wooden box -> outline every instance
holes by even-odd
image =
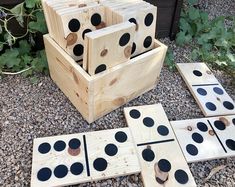
[[[48,34],[44,36],[44,40],[51,77],[57,85],[69,99],[87,121],[90,123],[101,117],[140,95],[152,89],[157,83],[159,79],[160,73],[164,60],[167,49],[165,45],[156,40],[155,41],[155,48],[126,62],[98,74],[91,76],[70,57]]]

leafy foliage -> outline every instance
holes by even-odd
[[[171,49],[168,49],[165,59],[165,63],[170,70],[170,71],[174,71],[176,68],[174,61],[174,57],[173,52]]]
[[[23,75],[28,76],[33,74],[33,72],[41,72],[48,73],[48,67],[44,50],[37,50],[35,46],[35,38],[38,33],[43,34],[47,33],[47,29],[43,13],[41,6],[40,0],[26,0],[22,3],[17,5],[11,9],[7,9],[0,6],[0,63],[0,74],[10,74],[15,72],[18,73],[23,73]],[[23,30],[20,34],[16,34],[8,28],[8,24],[12,22],[13,19]]]
[[[229,17],[221,16],[216,18],[212,20],[209,19],[207,13],[198,9],[193,6],[198,1],[194,0],[188,0],[188,6],[183,10],[181,14],[180,25],[180,31],[177,35],[176,42],[179,45],[191,45],[193,49],[190,57],[192,61],[193,60],[202,61],[210,64],[216,68],[223,70],[227,72],[235,79],[235,16],[227,16]],[[225,26],[225,22],[230,23]]]

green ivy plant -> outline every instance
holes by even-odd
[[[39,50],[35,49],[35,39],[36,35],[41,34],[41,35],[47,33],[47,29],[41,5],[40,0],[26,0],[22,3],[17,5],[12,9],[8,9],[0,6],[0,63],[0,74],[17,74],[21,73],[26,76],[31,75],[35,72],[39,72],[48,73],[48,67],[45,52],[43,48]],[[19,26],[24,32],[19,34],[18,33],[14,33],[10,30],[9,23],[14,20]]]
[[[235,79],[235,16],[221,16],[211,20],[208,17],[208,13],[200,10],[194,6],[197,2],[197,0],[188,0],[188,5],[183,9],[181,13],[180,26],[180,31],[177,35],[176,39],[176,43],[181,46],[188,45],[192,47],[192,52],[190,56],[186,57],[191,61],[199,61],[209,63],[213,67],[228,72]],[[225,26],[225,22],[230,23]]]

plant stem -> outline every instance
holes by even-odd
[[[3,72],[0,74],[9,75],[15,75],[20,74],[29,70],[33,68],[32,67],[28,67],[30,68],[27,68],[23,70],[16,72]]]

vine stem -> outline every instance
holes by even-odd
[[[23,70],[16,72],[3,72],[0,74],[9,75],[15,75],[20,74],[29,70],[33,68],[32,67],[28,67],[30,68],[27,68]]]

